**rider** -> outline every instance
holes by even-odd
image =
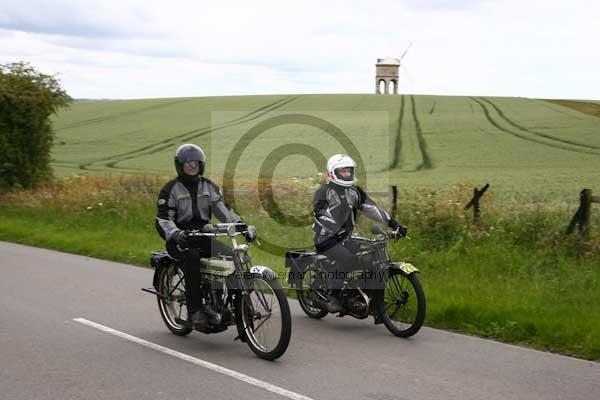
[[[160,236],[166,240],[166,248],[171,257],[181,260],[185,278],[185,290],[189,321],[195,326],[202,326],[219,318],[208,304],[203,303],[203,292],[200,275],[199,258],[221,255],[232,256],[232,250],[217,240],[209,237],[202,237],[199,242],[190,249],[185,230],[200,229],[210,222],[213,213],[222,222],[234,223],[242,221],[239,215],[224,202],[219,186],[203,176],[206,163],[205,152],[195,144],[183,144],[176,151],[174,161],[178,176],[163,187],[158,197],[158,207],[156,219],[156,228]],[[253,240],[255,229],[248,229],[247,238]]]
[[[360,210],[369,218],[390,227],[397,235],[406,235],[408,229],[399,223],[391,217],[370,198],[359,186],[355,186],[355,171],[357,166],[353,159],[347,155],[335,154],[327,161],[327,173],[328,183],[321,185],[314,195],[313,201],[314,211],[314,220],[313,229],[315,233],[315,245],[317,252],[328,256],[327,279],[328,292],[326,303],[316,297],[316,305],[330,312],[341,312],[342,307],[337,297],[344,281],[343,272],[354,270],[358,263],[358,259],[352,248],[352,241],[349,239],[356,223],[357,211]]]

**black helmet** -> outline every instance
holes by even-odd
[[[206,157],[204,152],[201,148],[194,144],[183,144],[177,149],[175,154],[174,161],[178,176],[184,176],[185,174],[183,168],[184,162],[194,161],[198,161],[199,165],[199,175],[203,175],[206,161]]]

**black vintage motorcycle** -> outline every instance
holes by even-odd
[[[375,324],[383,323],[390,332],[399,337],[410,337],[418,332],[424,321],[426,309],[425,295],[417,275],[418,269],[408,263],[391,261],[388,250],[388,240],[395,237],[392,233],[386,233],[380,226],[373,226],[372,233],[382,235],[382,239],[369,239],[357,236],[351,236],[352,244],[360,261],[357,270],[345,277],[344,284],[340,293],[340,299],[343,309],[337,316],[341,317],[348,315],[363,320],[372,314]],[[289,268],[288,281],[291,286],[296,288],[298,301],[302,309],[309,317],[317,319],[323,318],[328,312],[314,305],[317,297],[326,300],[326,279],[328,259],[325,255],[318,254],[313,250],[291,250],[286,252],[286,267]]]
[[[202,230],[186,230],[186,236],[191,248],[195,240],[208,236],[228,236],[232,244],[233,256],[223,256],[198,259],[205,302],[218,314],[211,316],[209,325],[196,328],[206,334],[222,332],[232,325],[236,325],[239,340],[246,343],[258,357],[272,361],[283,355],[289,344],[291,333],[291,316],[288,301],[275,273],[266,266],[253,266],[248,251],[250,242],[237,244],[236,236],[246,233],[247,225],[238,223],[225,223],[205,226]],[[180,261],[173,259],[166,251],[157,251],[152,253],[151,264],[155,270],[152,288],[141,289],[157,296],[159,311],[168,329],[173,333],[180,336],[188,335],[195,328],[188,322],[185,291],[185,276]]]

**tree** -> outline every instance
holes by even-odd
[[[54,135],[49,118],[61,108],[66,107],[70,104],[71,99],[55,77],[38,72],[29,63],[19,62],[0,65],[0,188],[21,187],[30,188],[35,186],[39,183],[52,177],[52,171],[50,165],[50,152]]]

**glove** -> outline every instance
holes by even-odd
[[[247,241],[247,242],[251,242],[255,240],[257,236],[256,228],[252,225],[248,225],[245,233],[245,237]]]
[[[172,240],[181,247],[184,248],[188,247],[187,235],[185,231],[183,230],[177,230],[171,237]]]
[[[391,219],[389,223],[389,227],[394,231],[394,235],[401,236],[406,236],[408,231],[407,227],[398,223],[398,222],[393,219]]]

